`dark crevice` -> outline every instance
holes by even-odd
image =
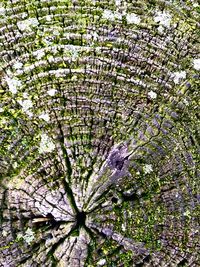
[[[49,229],[53,229],[58,230],[58,229],[62,224],[66,224],[66,221],[61,221],[63,220],[58,221],[57,222],[51,213],[48,213],[45,217],[41,216],[33,216],[32,219],[32,223],[34,224],[34,228],[37,229],[39,229],[43,227],[44,226]]]
[[[47,254],[47,258],[52,258],[53,255],[56,250],[59,246],[60,245],[64,242],[66,238],[68,238],[71,234],[72,236],[75,229],[75,227],[72,227],[72,228],[69,233],[62,237],[62,239],[61,237],[59,241],[54,244],[53,244],[51,248]]]
[[[90,211],[87,213],[90,214],[99,209],[101,209],[101,205],[100,204],[104,202],[104,201],[103,197],[106,196],[107,192],[108,194],[112,186],[111,184],[106,190],[106,191],[103,192],[99,197],[95,199],[95,202],[97,202],[102,199],[101,203],[99,203],[99,205],[94,208]],[[92,197],[96,191],[92,194],[92,195],[89,201],[87,202],[89,203]]]
[[[152,256],[148,255],[141,261],[143,262],[137,263],[134,265],[137,267],[141,267],[146,265],[147,262],[148,264],[151,258],[151,257]]]
[[[83,210],[82,212],[77,212],[76,217],[76,226],[77,228],[81,227],[85,227],[86,214]]]
[[[112,203],[116,204],[118,202],[118,198],[114,197],[113,196],[111,200],[112,202]]]
[[[24,263],[31,258],[32,258],[32,256],[35,252],[39,251],[40,247],[41,244],[45,242],[45,240],[40,240],[40,242],[35,243],[32,245],[31,246],[31,250],[29,255],[27,256],[23,256],[25,257],[21,259],[19,263],[22,264]]]
[[[75,211],[77,214],[79,211],[79,210],[76,204],[72,190],[69,185],[64,178],[63,180],[62,178],[62,181],[64,185],[67,195],[68,198],[72,206],[72,207]]]
[[[188,266],[188,261],[185,259],[181,260],[178,264],[177,267],[179,267],[186,266],[184,267]]]
[[[65,147],[64,140],[64,135],[61,124],[60,124],[58,120],[58,128],[60,132],[60,137],[59,139],[61,146],[63,152],[66,165],[66,166],[68,170],[68,180],[70,183],[72,173],[72,169],[70,161],[68,155],[67,151]]]
[[[27,262],[26,261],[30,259],[31,257],[32,259],[32,253],[31,255],[25,256],[23,256],[19,262],[19,264],[23,264]]]
[[[134,192],[135,193],[128,194],[122,193],[122,197],[123,201],[126,201],[124,202],[129,201],[139,201],[139,196]]]
[[[0,228],[3,222],[3,217],[4,205],[6,198],[7,189],[5,189],[2,194],[2,199],[0,205]]]
[[[96,162],[98,158],[96,155],[94,158],[90,158],[93,160],[91,160],[92,162],[91,167],[88,171],[88,173],[84,181],[85,185],[84,185],[86,189],[88,187],[88,183],[90,179],[91,175],[92,176],[94,169],[94,165]]]
[[[89,235],[92,241],[93,240],[95,239],[95,235],[93,231],[85,225],[85,227],[84,228]]]

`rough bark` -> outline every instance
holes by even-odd
[[[95,266],[199,266],[199,203],[200,199],[199,164],[199,100],[198,93],[200,64],[199,41],[199,32],[200,6],[192,1],[106,1],[94,1],[3,0],[0,5],[0,206],[0,266],[64,266],[68,267]]]

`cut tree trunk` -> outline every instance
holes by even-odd
[[[165,267],[188,266],[199,266],[199,214],[200,191],[199,158],[199,77],[200,63],[199,36],[200,6],[193,1],[172,1],[78,0],[31,0],[5,0],[0,2],[0,192],[0,266],[10,267],[21,266],[62,266],[66,267],[97,266],[117,267],[126,266],[161,266]]]

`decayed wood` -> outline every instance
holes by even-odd
[[[200,62],[199,45],[199,5],[191,1],[127,1],[123,0],[103,1],[38,1],[5,0],[0,3],[0,202],[0,266],[12,267],[19,266],[64,266],[68,267],[95,266],[192,266],[199,266],[199,188],[199,108],[198,94]]]

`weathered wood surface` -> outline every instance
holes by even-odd
[[[199,74],[200,66],[199,35],[200,7],[196,1],[120,1],[30,0],[2,0],[0,4],[0,197],[0,266],[12,267],[17,266],[64,266],[69,267],[88,266],[161,266],[165,267],[186,266],[199,266],[199,203],[200,199],[199,164]]]

